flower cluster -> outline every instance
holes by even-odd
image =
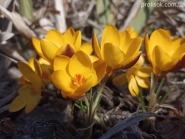
[[[144,39],[145,44],[144,47],[147,59],[151,63],[151,67],[144,65],[144,58],[140,49],[143,40],[133,28],[129,27],[124,31],[119,32],[115,26],[111,25],[107,25],[104,29],[100,44],[95,34],[93,34],[92,41],[82,44],[82,35],[80,31],[75,32],[73,28],[70,28],[63,34],[55,30],[48,31],[45,38],[39,40],[36,38],[32,38],[33,45],[36,51],[41,58],[38,60],[31,58],[28,63],[18,62],[18,67],[23,75],[19,80],[22,86],[19,90],[19,94],[12,102],[9,109],[12,112],[17,111],[25,107],[25,112],[27,113],[33,110],[39,102],[41,97],[41,93],[45,88],[48,83],[53,83],[55,87],[61,91],[63,98],[74,100],[78,99],[86,95],[87,92],[93,87],[100,83],[103,78],[111,76],[120,70],[126,70],[126,73],[121,74],[113,79],[113,83],[119,85],[125,84],[127,81],[129,90],[132,96],[138,96],[139,92],[139,87],[148,88],[150,84],[149,78],[152,72],[157,76],[163,76],[169,72],[178,70],[185,66],[185,42],[183,38],[172,39],[169,31],[161,29],[155,30],[149,38],[148,33]]]

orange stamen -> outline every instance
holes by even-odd
[[[82,79],[82,75],[78,74],[76,74],[77,83],[80,84],[80,83]]]
[[[43,72],[42,74],[42,78],[47,78],[47,73]]]

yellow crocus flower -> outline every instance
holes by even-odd
[[[81,36],[81,31],[79,31],[75,32],[73,28],[69,28],[64,34],[61,33],[56,30],[52,30],[48,31],[46,37],[43,39],[39,40],[36,38],[32,38],[33,45],[36,51],[40,56],[46,60],[51,63],[53,63],[54,57],[58,55],[65,55],[69,57],[72,57],[73,54],[79,50],[81,50],[90,55],[92,52],[92,47],[90,43],[86,43],[82,45],[81,44],[82,34]]]
[[[143,88],[149,88],[150,82],[148,78],[148,76],[149,78],[152,72],[152,68],[148,66],[143,66],[144,62],[144,60],[143,56],[140,56],[140,57],[136,64],[132,67],[128,69],[127,69],[126,73],[123,73],[117,76],[113,79],[113,82],[114,84],[119,86],[124,84],[128,82],[128,88],[132,96],[134,96],[134,97],[139,95],[139,89],[138,85],[139,86]]]
[[[172,71],[176,71],[179,70],[185,66],[185,45],[184,40],[185,39],[181,38],[172,39],[169,31],[167,30],[161,29],[157,29],[159,30],[155,30],[151,35],[149,39],[148,34],[146,35],[145,40],[145,49],[146,55],[149,61],[152,65],[154,74],[157,76],[163,76],[167,73]]]
[[[42,70],[39,63],[35,58],[31,58],[28,64],[22,62],[18,62],[18,67],[21,72],[23,75],[19,80],[23,85],[18,91],[19,95],[13,100],[9,108],[10,113],[11,112],[14,112],[19,110],[25,107],[25,112],[28,113],[30,112],[36,107],[40,100],[41,94],[41,89],[43,85],[42,76]]]
[[[51,79],[53,83],[58,89],[62,90],[61,92],[63,97],[66,98],[74,100],[83,97],[89,89],[99,83],[103,77],[105,73],[105,65],[104,61],[100,60],[98,60],[93,63],[92,63],[90,58],[87,54],[82,51],[78,51],[70,58],[64,55],[62,55],[55,57],[53,67],[54,65],[54,71],[51,76]]]
[[[139,50],[141,46],[142,40],[142,38],[136,36],[135,33],[131,34],[132,30],[128,29],[130,31],[124,30],[126,31],[120,32],[118,31],[115,26],[111,25],[107,25],[104,30],[103,33],[101,43],[101,47],[100,47],[95,33],[93,36],[92,41],[92,45],[95,53],[98,57],[99,59],[104,60],[107,65],[106,72],[109,75],[113,74],[115,72],[120,69],[125,69],[129,68],[135,64],[139,58],[141,53]],[[136,38],[131,38],[134,37]]]

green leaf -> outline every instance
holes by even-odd
[[[20,14],[24,17],[25,17],[31,21],[35,20],[34,19],[33,12],[33,5],[32,0],[20,0]]]
[[[97,13],[99,18],[98,19],[100,24],[105,25],[113,23],[114,17],[114,16],[111,12],[111,6],[110,8],[111,4],[111,1],[107,0],[97,0],[96,3]]]
[[[149,16],[152,12],[154,8],[155,8],[153,4],[158,2],[160,0],[145,0],[147,1],[143,1],[141,4],[140,8],[135,16],[130,23],[129,26],[133,27],[133,28],[139,32],[141,32],[144,27],[146,26],[148,18],[149,18]]]

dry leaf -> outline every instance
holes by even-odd
[[[26,38],[31,39],[31,38],[36,36],[34,32],[26,25],[23,19],[18,13],[14,12],[10,12],[0,5],[0,10],[1,14],[2,14],[8,19],[12,21],[19,32],[25,36]]]
[[[19,61],[21,61],[27,63],[27,61],[24,57],[24,56],[20,54],[18,50],[14,47],[11,47],[14,45],[12,43],[6,42],[5,44],[1,44],[0,46],[0,50],[2,51],[8,56]]]
[[[15,35],[14,33],[6,32],[0,32],[0,43],[9,39]]]

